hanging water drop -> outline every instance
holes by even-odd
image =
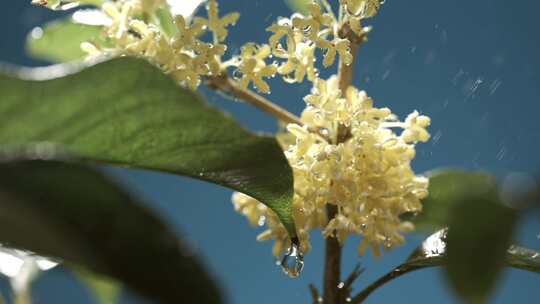
[[[242,78],[243,78],[243,74],[239,69],[235,69],[237,70],[234,70],[232,75],[233,79],[238,81],[239,80]]]
[[[304,266],[303,256],[297,244],[293,242],[293,243],[285,255],[282,259],[280,265],[283,271],[287,275],[292,278],[297,278],[300,274]]]

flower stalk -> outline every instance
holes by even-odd
[[[244,101],[249,104],[271,115],[280,121],[287,123],[291,123],[303,125],[299,118],[285,109],[280,107],[266,98],[248,89],[242,87],[234,80],[225,74],[212,77],[209,77],[207,81],[207,86],[213,90],[217,90]]]
[[[342,247],[336,236],[331,235],[326,238],[325,245],[325,262],[323,286],[324,295],[323,300],[323,304],[341,304],[347,297],[343,297],[340,286],[341,280],[341,265]],[[350,53],[352,56],[352,63],[347,63],[340,59],[338,73],[339,88],[342,96],[345,96],[347,88],[352,85],[354,64],[357,58],[357,51],[360,43],[366,40],[365,36],[359,37],[351,30],[348,23],[345,23],[339,31],[341,38],[350,40]],[[335,144],[344,142],[349,138],[350,133],[347,127],[340,125],[338,129],[338,135]],[[327,204],[327,213],[328,221],[332,220],[337,214],[337,205]]]

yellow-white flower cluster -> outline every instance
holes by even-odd
[[[342,57],[345,62],[350,64],[352,59],[349,48],[350,43],[349,40],[340,38],[338,34],[338,22],[333,14],[328,11],[324,13],[319,4],[314,2],[308,5],[308,12],[310,13],[305,16],[297,13],[292,15],[291,18],[281,18],[274,24],[267,28],[267,31],[273,33],[269,40],[273,56],[284,60],[276,71],[282,75],[287,82],[302,82],[306,76],[309,81],[314,81],[318,75],[317,70],[314,65],[316,61],[315,51],[318,47],[324,51],[323,66],[327,67],[333,64],[337,54]]]
[[[325,80],[317,79],[311,94],[305,97],[307,107],[302,114],[303,127],[293,124],[287,126],[288,134],[294,137],[294,143],[286,148],[285,153],[294,171],[294,217],[303,250],[309,250],[308,233],[312,228],[321,228],[325,236],[335,235],[342,243],[352,233],[363,237],[358,249],[359,254],[363,254],[368,246],[376,257],[380,254],[381,248],[388,249],[404,241],[402,234],[413,228],[411,223],[401,221],[400,216],[405,213],[422,211],[420,200],[427,195],[428,179],[414,174],[409,163],[415,156],[415,144],[429,140],[429,134],[426,130],[431,120],[415,111],[401,123],[388,108],[376,108],[365,92],[349,86],[344,95],[340,92],[337,76]],[[250,218],[271,217],[273,213],[255,200],[243,195],[235,194],[232,201]],[[290,241],[279,222],[271,222],[259,239],[275,239],[274,255],[278,254]],[[337,215],[328,222],[326,213],[328,204],[337,207]],[[395,127],[403,130],[399,135],[394,132]],[[321,130],[318,134],[309,130]]]
[[[219,18],[217,0],[209,0],[207,6],[208,18],[196,17],[189,21],[180,15],[174,17],[174,28],[172,33],[167,33],[161,26],[156,14],[159,9],[168,9],[164,0],[118,0],[105,2],[102,6],[102,11],[112,20],[106,27],[106,36],[113,46],[112,48],[102,48],[88,42],[84,43],[80,46],[91,55],[99,55],[104,53],[117,56],[122,55],[140,56],[146,58],[161,68],[179,82],[192,88],[197,88],[203,76],[214,76],[220,74],[223,68],[221,59],[227,47],[222,43],[228,35],[226,27],[236,22],[239,17],[239,13],[231,13]],[[214,39],[211,43],[206,42],[199,39],[207,31],[212,32]]]

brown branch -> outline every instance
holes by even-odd
[[[340,282],[341,270],[341,258],[342,248],[337,238],[331,235],[326,238],[325,243],[325,266],[323,286],[323,294],[324,304],[336,304],[340,303],[339,298],[339,290],[338,286]],[[327,215],[329,220],[334,218],[337,213],[337,206],[329,204],[327,206]]]
[[[299,117],[298,117],[262,96],[250,90],[240,87],[238,83],[225,74],[220,75],[207,78],[207,86],[212,89],[221,91],[246,102],[273,116],[279,120],[286,123],[292,123],[304,126]]]

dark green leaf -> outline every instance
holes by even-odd
[[[509,248],[516,220],[516,212],[502,205],[498,201],[483,197],[465,199],[455,205],[450,215],[447,242],[447,252],[446,271],[450,284],[466,303],[485,303],[505,263],[506,250]]]
[[[68,162],[35,160],[17,160],[0,163],[0,241],[14,247],[27,249],[42,255],[59,258],[120,280],[139,293],[161,303],[220,303],[219,290],[191,252],[182,245],[174,233],[130,195],[123,191],[102,174],[85,166]],[[52,149],[37,148],[31,158],[51,156]]]
[[[356,304],[361,303],[376,290],[392,280],[410,272],[429,267],[438,267],[446,265],[447,241],[448,229],[442,229],[429,237],[413,252],[405,262],[397,267],[374,282],[352,299],[351,303]],[[506,252],[505,266],[534,272],[540,274],[540,252],[515,245],[511,245]],[[471,281],[468,278],[466,282]]]
[[[293,179],[291,169],[275,137],[257,136],[240,127],[232,118],[206,105],[196,93],[182,88],[158,69],[142,60],[129,58],[119,58],[93,66],[75,74],[45,81],[24,80],[19,77],[39,77],[66,73],[69,69],[58,71],[59,67],[18,72],[18,77],[0,75],[0,91],[2,95],[0,105],[0,145],[7,147],[23,146],[31,143],[50,142],[61,144],[70,152],[96,162],[162,171],[189,176],[225,186],[256,198],[274,210],[293,237],[295,232],[291,209]]]
[[[496,186],[495,179],[486,173],[480,172],[470,172],[458,170],[440,170],[427,174],[429,177],[429,196],[422,201],[423,205],[423,211],[417,216],[412,219],[417,229],[422,231],[433,232],[448,226],[449,220],[449,215],[453,207],[460,202],[470,197],[477,197],[482,196],[491,197],[496,195]]]
[[[102,32],[102,27],[75,23],[72,22],[71,17],[65,19],[54,21],[44,25],[41,30],[35,29],[28,35],[27,42],[27,50],[30,55],[35,58],[42,59],[53,62],[64,62],[82,59],[86,54],[81,49],[81,43],[86,42],[91,42],[99,46],[106,44],[101,36]]]

